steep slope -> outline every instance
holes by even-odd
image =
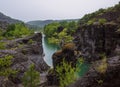
[[[88,61],[92,61],[92,64],[89,70],[85,75],[84,77],[80,78],[74,83],[67,87],[120,87],[120,48],[120,3],[112,7],[111,7],[107,9],[100,9],[100,10],[90,14],[85,15],[82,19],[79,20],[79,27],[75,34],[75,38],[74,43],[75,41],[78,50],[81,51],[82,56]],[[102,55],[105,54],[106,56],[106,58],[103,62],[101,55]],[[101,71],[104,70],[104,72]],[[97,60],[99,61],[96,61]],[[95,61],[97,62],[94,62]]]
[[[120,12],[120,1],[119,3],[112,7],[110,7],[106,9],[99,9],[98,11],[88,14],[87,14],[82,18],[79,20],[79,24],[83,24],[87,23],[91,21],[92,22],[98,22],[100,18],[101,19],[106,19],[106,21],[111,22],[113,22],[120,23],[120,14],[119,16]]]
[[[0,20],[1,22],[5,22],[9,23],[9,24],[23,22],[21,21],[16,19],[10,18],[12,17],[7,16],[0,12]]]

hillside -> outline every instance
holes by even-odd
[[[114,23],[112,22],[116,23],[120,23],[120,3],[116,4],[115,6],[107,8],[108,9],[102,9],[102,8],[95,12],[88,14],[87,14],[80,19],[79,22],[80,26],[82,24],[87,24],[85,23],[89,24],[93,24],[93,23],[101,21],[101,18],[103,21],[103,19],[107,21],[105,22],[110,22]]]
[[[31,21],[27,22],[27,24],[37,26],[39,27],[43,27],[48,24],[55,22],[68,21],[66,22],[73,21],[78,21],[78,19],[66,19],[64,20],[39,20]]]
[[[15,23],[22,22],[22,21],[16,19],[10,18],[12,17],[7,16],[0,12],[0,22],[5,22],[9,24]]]

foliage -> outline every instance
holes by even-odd
[[[72,36],[67,34],[67,29],[65,29],[59,33],[54,37],[48,38],[49,43],[59,44],[63,44],[67,43],[72,42],[73,38]],[[54,33],[54,35],[55,35],[55,34]]]
[[[102,60],[100,65],[96,68],[98,72],[105,74],[104,73],[106,72],[107,68],[107,59],[105,55]]]
[[[35,69],[35,65],[33,63],[32,66],[31,64],[29,68],[24,74],[23,79],[23,83],[24,87],[37,87],[37,86],[40,82],[40,76],[39,71],[38,73]]]
[[[106,19],[102,18],[97,21],[101,24],[103,24],[107,22],[107,20]]]
[[[5,48],[6,43],[4,42],[0,42],[0,49],[5,49],[6,47]]]
[[[92,25],[96,20],[97,19],[92,19],[88,21],[87,24],[88,25]]]
[[[53,44],[57,44],[57,45],[61,43],[63,41],[65,43],[71,42],[73,39],[72,35],[75,31],[77,28],[77,23],[74,21],[66,22],[68,21],[63,21],[59,22],[56,22],[49,24],[44,27],[44,33],[48,39],[48,42]]]
[[[19,23],[17,24],[12,24],[8,26],[7,30],[4,34],[5,37],[13,37],[18,38],[23,37],[29,35],[30,35],[34,32],[33,31],[28,29],[23,23]]]
[[[77,62],[79,63],[75,66],[77,67],[73,67],[70,62],[69,64],[67,61],[63,60],[63,62],[61,63],[62,64],[56,67],[56,71],[58,75],[59,79],[60,87],[64,87],[69,85],[69,84],[74,82],[77,78],[77,74],[76,73],[80,71],[79,66],[80,63],[81,65],[83,61],[81,61],[81,59]]]
[[[11,59],[14,57],[10,55],[6,55],[4,58],[0,58],[0,76],[6,76],[7,77],[11,75],[15,75],[17,72],[17,71],[10,68],[10,67],[12,63]]]
[[[27,42],[30,44],[34,43],[35,42],[31,39]]]
[[[3,32],[1,28],[0,30],[0,40],[4,39],[3,38]]]
[[[54,23],[49,24],[44,27],[44,33],[47,37],[51,37],[56,31],[57,33],[57,29],[60,25],[60,24],[56,22],[52,22]]]
[[[119,3],[112,7],[110,7],[106,9],[102,9],[102,8],[97,11],[95,11],[95,12],[84,15],[78,22],[80,24],[87,24],[85,23],[89,24],[92,24],[94,22],[90,21],[95,18],[99,18],[100,17],[101,18],[103,14],[108,13],[115,12],[120,10],[120,1]],[[100,22],[104,20],[99,20],[99,22]],[[117,13],[116,12],[116,14],[117,14]],[[102,23],[103,23],[104,22],[102,22]]]

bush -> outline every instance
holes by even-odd
[[[56,68],[56,71],[58,75],[59,79],[60,87],[64,87],[67,86],[72,83],[77,79],[77,72],[79,72],[80,71],[79,66],[79,62],[81,65],[83,61],[80,60],[82,59],[78,60],[78,65],[77,63],[76,67],[73,67],[70,62],[69,64],[67,61],[63,60],[63,61],[60,66],[59,64]]]
[[[106,72],[107,68],[107,60],[106,56],[104,56],[101,62],[101,64],[98,64],[100,65],[96,68],[99,73],[103,73],[104,74]]]
[[[0,49],[5,49],[6,47],[5,48],[6,43],[4,42],[0,42]]]
[[[4,58],[0,58],[0,76],[6,76],[7,77],[11,75],[15,75],[17,72],[17,71],[10,68],[10,67],[12,63],[12,61],[11,61],[13,57],[14,56],[8,55],[7,54]]]
[[[18,38],[30,35],[34,33],[33,31],[28,29],[23,23],[19,23],[17,24],[13,24],[8,26],[7,30],[4,34],[5,37],[13,37]]]
[[[23,83],[24,87],[37,87],[37,86],[40,82],[40,76],[39,72],[35,71],[35,65],[33,64],[31,65],[30,65],[29,69],[25,72],[22,80],[23,80]]]
[[[103,24],[107,22],[107,20],[105,19],[100,19],[97,21],[101,24]]]

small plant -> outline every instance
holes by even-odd
[[[98,22],[101,24],[103,24],[107,22],[107,20],[102,18],[103,19],[99,19]]]
[[[98,84],[101,84],[99,85],[103,84],[103,80],[99,79],[101,80],[97,80]]]
[[[10,68],[10,67],[12,63],[12,61],[11,61],[13,57],[14,56],[8,55],[7,54],[4,58],[0,58],[0,76],[4,76],[7,77],[11,75],[15,75],[17,72],[17,71]]]
[[[0,49],[5,49],[6,47],[5,48],[6,43],[4,42],[0,42]]]
[[[100,65],[96,68],[98,72],[105,74],[104,73],[106,72],[107,68],[107,59],[105,55],[102,60]]]
[[[34,43],[35,42],[31,39],[27,42],[30,44]]]
[[[24,87],[37,87],[37,86],[40,82],[40,76],[39,71],[38,73],[35,69],[35,65],[33,64],[31,64],[29,68],[24,74],[23,79],[23,83]]]

